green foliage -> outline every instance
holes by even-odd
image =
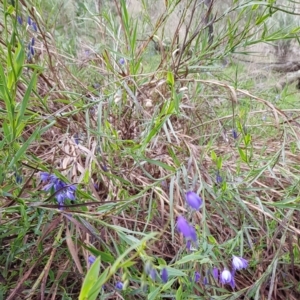
[[[108,270],[102,274],[100,278],[98,278],[99,276],[101,260],[101,257],[98,257],[89,270],[86,275],[83,283],[79,297],[80,300],[91,299],[96,299],[100,291],[101,287],[105,282],[102,278],[106,279],[105,277],[107,276]]]
[[[274,1],[217,1],[171,0],[110,1],[12,1],[2,0],[1,4],[0,95],[0,298],[11,300],[16,298],[99,299],[117,298],[132,299],[252,299],[299,298],[297,282],[300,266],[298,238],[299,172],[299,157],[298,91],[293,84],[282,83],[282,78],[271,67],[280,65],[298,41],[297,3],[289,0],[279,4]],[[248,269],[235,271],[236,286],[223,283],[213,274],[213,270],[232,269],[232,255],[244,257],[249,261]],[[184,216],[197,235],[196,240],[189,247],[176,226],[177,216]],[[185,193],[193,190],[203,202],[199,213],[187,207]],[[278,59],[270,65],[263,56],[266,51]],[[168,272],[167,281],[161,278],[162,269]],[[88,259],[91,255],[98,258],[91,264]],[[202,277],[195,282],[196,273]],[[71,190],[77,196],[73,200]]]

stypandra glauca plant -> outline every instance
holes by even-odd
[[[299,299],[298,282],[299,275],[298,214],[299,177],[298,74],[298,4],[294,1],[227,1],[199,0],[65,1],[3,1],[0,6],[0,162],[0,299],[271,299]]]

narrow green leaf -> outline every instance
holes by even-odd
[[[112,266],[110,272],[111,275],[115,273],[119,267],[119,266],[124,258],[132,251],[143,245],[143,244],[152,239],[156,236],[157,233],[153,232],[152,232],[148,234],[148,235],[138,242],[133,244],[132,246],[128,248],[117,258],[115,262]]]
[[[212,161],[216,163],[217,162],[217,158],[218,158],[214,150],[213,151],[212,149],[211,154]]]
[[[162,291],[167,291],[174,283],[175,282],[177,281],[177,278],[173,278],[175,279],[170,280],[163,286]]]
[[[91,267],[86,275],[82,286],[81,289],[79,297],[79,300],[91,300],[91,298],[89,298],[90,292],[93,288],[94,286],[97,282],[100,270],[101,257],[98,257],[91,266]],[[96,294],[96,296],[95,299],[97,296]]]
[[[176,293],[176,300],[182,300],[182,286],[181,284]]]
[[[175,172],[176,170],[175,168],[162,162],[158,160],[154,160],[145,158],[146,161],[151,164],[156,165],[166,170],[172,171]]]
[[[18,43],[18,48],[17,46],[16,52],[14,56],[14,66],[17,77],[18,79],[21,75],[25,58],[25,52],[21,43],[19,41]]]
[[[181,164],[180,160],[178,159],[172,147],[168,147],[168,152],[169,154],[172,158],[177,167],[179,167]],[[170,167],[169,164],[168,167]]]
[[[220,170],[222,169],[222,157],[219,157],[217,160],[217,169]]]
[[[270,17],[270,14],[267,14],[261,17],[256,20],[256,25],[260,25],[262,23],[268,18]]]
[[[100,292],[102,287],[107,281],[109,278],[109,274],[108,276],[109,270],[109,268],[107,268],[101,275],[97,280],[96,282],[90,290],[88,294],[88,296],[87,300],[95,300]]]
[[[6,109],[8,113],[8,117],[10,125],[13,126],[14,126],[14,102],[13,102],[8,89],[7,87],[7,83],[6,78],[2,64],[0,64],[0,90],[1,96],[3,99],[5,103]],[[13,130],[13,128],[10,129]]]
[[[6,14],[12,14],[15,10],[13,6],[11,5],[10,5],[7,7]]]
[[[203,259],[205,257],[201,254],[196,254],[192,253],[194,254],[187,255],[182,258],[174,263],[174,265],[179,265],[192,261],[198,261]]]
[[[244,142],[247,147],[250,143],[251,141],[251,135],[250,134],[246,134],[244,137]]]
[[[149,293],[147,299],[150,300],[154,300],[159,298],[157,297],[159,293],[161,288],[159,287],[157,288],[153,291]]]
[[[15,154],[8,167],[9,169],[15,165],[16,163],[26,151],[29,146],[30,145],[32,141],[36,140],[37,136],[40,134],[40,130],[38,127],[26,141],[18,150],[16,154]]]
[[[25,112],[26,109],[30,98],[30,96],[34,82],[35,82],[36,72],[34,72],[31,79],[29,83],[26,91],[21,103],[21,105],[17,115],[17,123],[16,128],[18,132],[18,127],[20,126],[23,121],[24,123],[23,119]]]
[[[167,266],[163,267],[166,268],[168,273],[169,277],[183,277],[187,276],[187,274],[180,270],[172,267]]]
[[[241,158],[244,162],[247,162],[247,156],[245,152],[240,148],[238,148],[239,153]]]
[[[173,96],[174,108],[177,114],[179,114],[179,107],[180,99],[181,101],[180,95],[177,94],[176,91],[173,91]]]
[[[173,73],[169,71],[168,70],[167,77],[167,83],[172,87],[173,87],[175,82]]]

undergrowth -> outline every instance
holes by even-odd
[[[271,71],[253,74],[253,63],[247,62],[251,54],[247,47],[263,43],[296,44],[299,30],[296,23],[275,30],[272,26],[278,12],[289,20],[295,20],[297,14],[292,2],[278,5],[273,1],[146,1],[73,1],[3,0],[1,10],[0,63],[0,160],[0,299],[287,299],[300,299],[299,217],[299,153],[298,92],[294,86],[287,86],[280,92],[275,86],[279,76]]]

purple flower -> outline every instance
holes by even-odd
[[[34,36],[31,40],[31,45],[34,46],[35,42]]]
[[[35,22],[32,22],[32,27],[35,32],[37,32],[38,31],[37,26]]]
[[[32,61],[32,57],[30,53],[27,53],[27,61],[30,62]]]
[[[200,196],[199,196],[195,193],[191,191],[190,191],[186,193],[186,200],[190,207],[192,207],[194,209],[199,210],[203,203],[203,202]]]
[[[55,183],[50,181],[47,185],[44,186],[43,190],[46,191],[50,190],[54,185],[54,184]]]
[[[73,192],[75,192],[77,188],[77,186],[73,184],[69,186],[68,189]]]
[[[189,224],[184,217],[180,216],[178,216],[177,221],[177,227],[178,231],[184,235],[186,237],[190,237],[190,226]]]
[[[234,276],[232,274],[229,270],[225,269],[224,269],[220,275],[220,280],[222,284],[230,284],[233,289],[235,286]]]
[[[65,190],[65,194],[66,198],[70,199],[71,200],[75,200],[75,196],[76,186],[72,185],[70,186]]]
[[[219,271],[217,267],[214,267],[212,271],[212,276],[213,274],[214,279],[218,280],[219,275]]]
[[[161,186],[163,190],[167,192],[168,190],[168,184],[166,180],[162,180],[164,181],[161,181]]]
[[[79,142],[79,137],[77,133],[76,134],[75,133],[73,137],[75,142],[78,146]]]
[[[196,271],[194,275],[194,282],[196,283],[200,280],[201,276],[199,272]]]
[[[204,285],[207,285],[208,284],[208,280],[207,277],[204,277],[203,282]]]
[[[56,199],[59,205],[62,206],[64,204],[65,198],[64,194],[63,193],[59,193],[56,195]]]
[[[32,25],[32,20],[30,16],[28,16],[27,21],[28,25]]]
[[[237,139],[238,137],[237,131],[234,129],[232,129],[232,135],[234,139]]]
[[[57,178],[53,180],[54,183],[54,187],[55,191],[59,191],[63,189],[66,185],[64,182]]]
[[[190,237],[192,240],[192,241],[196,242],[197,240],[197,234],[195,229],[191,224],[190,227]]]
[[[102,163],[101,168],[104,172],[107,172],[108,170],[107,166],[104,164],[103,165]]]
[[[156,270],[152,268],[149,273],[150,278],[154,281],[155,281],[157,275]]]
[[[56,175],[50,175],[49,173],[45,172],[41,172],[40,175],[42,181],[44,182],[48,182],[48,184],[44,186],[43,190],[47,191],[53,188],[55,193],[56,193],[56,199],[59,204],[59,205],[63,205],[65,200],[67,199],[71,200],[75,200],[76,198],[75,197],[76,187],[75,185],[71,185],[69,186],[58,178],[57,177]]]
[[[168,272],[166,268],[163,268],[161,272],[161,278],[163,282],[163,283],[167,283],[168,281]]]
[[[115,286],[116,289],[121,290],[123,289],[123,283],[119,281],[118,281]]]
[[[23,180],[22,177],[23,176],[17,175],[16,176],[16,182],[19,184],[21,184]]]
[[[217,184],[221,184],[223,180],[218,171],[216,175],[216,180]]]
[[[147,275],[149,275],[150,278],[154,281],[155,281],[157,275],[156,271],[153,267],[151,263],[148,261],[147,261],[144,267],[144,270]]]
[[[234,270],[237,270],[246,269],[248,265],[248,261],[245,259],[241,257],[238,257],[233,255],[232,263]]]
[[[17,16],[17,21],[21,26],[23,23],[23,21],[21,16]]]
[[[21,184],[23,180],[22,176],[20,175],[16,172],[14,173],[15,179],[17,184]]]
[[[65,200],[68,199],[72,201],[73,201],[77,198],[75,198],[75,192],[74,187],[73,185],[66,188],[57,194],[56,197],[57,200],[60,205],[63,205]]]
[[[180,233],[182,233],[185,238],[190,239],[195,242],[197,241],[197,235],[195,230],[193,226],[188,223],[184,217],[180,216],[179,216],[177,220],[177,228]]]
[[[96,259],[96,257],[92,255],[88,257],[88,261],[90,264],[90,265],[94,263]]]
[[[93,85],[93,88],[98,89],[102,86],[98,83],[93,83],[92,87]]]
[[[122,57],[119,61],[120,64],[123,65],[125,64],[125,59],[123,58]]]
[[[186,247],[188,251],[191,251],[191,245],[192,247],[191,242],[191,240],[188,240],[186,244]]]
[[[48,181],[50,177],[50,174],[47,172],[41,172],[40,175],[41,180],[44,182],[44,181]]]
[[[31,42],[29,42],[28,47],[28,56],[31,60],[32,56],[34,56],[34,49],[32,45],[31,46]]]
[[[96,191],[99,191],[99,184],[95,183],[93,185]]]
[[[33,57],[34,55],[34,49],[31,45],[30,47],[30,52]]]

